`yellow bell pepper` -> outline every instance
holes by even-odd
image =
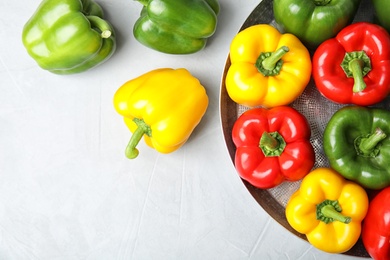
[[[296,36],[292,34],[282,34],[276,29],[270,25],[266,24],[259,24],[248,27],[244,30],[239,32],[233,39],[230,46],[230,60],[231,64],[228,70],[225,81],[227,92],[231,99],[237,103],[245,106],[252,107],[261,106],[269,108],[289,104],[302,94],[310,80],[311,74],[311,60],[309,52]]]
[[[317,168],[310,173],[303,179],[300,187],[291,197],[286,206],[286,217],[289,224],[298,232],[306,235],[309,242],[315,247],[323,251],[330,253],[342,253],[347,251],[353,247],[359,239],[361,232],[361,223],[367,213],[369,200],[366,191],[356,183],[346,180],[334,170],[329,168]]]
[[[169,153],[174,151],[181,147],[187,140],[207,110],[208,102],[208,97],[205,89],[200,83],[198,79],[191,75],[189,71],[183,68],[174,70],[170,68],[163,68],[150,71],[134,79],[130,80],[121,86],[116,92],[114,96],[114,106],[117,112],[124,117],[125,123],[133,134],[127,146],[125,154],[130,159],[136,158],[140,152],[135,148],[143,136],[147,145],[162,153]]]

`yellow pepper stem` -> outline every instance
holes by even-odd
[[[335,221],[339,221],[343,223],[347,224],[351,222],[351,217],[343,216],[345,215],[341,214],[342,209],[337,200],[336,201],[332,200],[326,200],[321,203],[317,205],[316,214],[317,212],[317,219],[327,224],[332,222]]]
[[[152,136],[151,129],[142,119],[134,118],[133,121],[137,124],[137,128],[134,132],[126,148],[125,153],[126,157],[130,159],[134,159],[135,158],[139,155],[139,151],[136,147],[144,135],[145,134],[149,136],[150,137]]]
[[[287,46],[283,46],[273,52],[264,52],[260,54],[257,60],[255,65],[258,71],[264,75],[265,76],[274,76],[279,74],[281,70],[283,63],[282,57],[290,50]]]

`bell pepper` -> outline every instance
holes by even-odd
[[[292,194],[286,206],[286,218],[291,227],[300,233],[305,235],[308,241],[316,248],[329,253],[342,253],[347,251],[353,247],[359,239],[361,232],[361,223],[366,215],[368,208],[368,197],[366,191],[359,185],[353,182],[346,180],[335,171],[329,168],[317,168],[304,177],[298,190]]]
[[[139,18],[134,25],[133,30],[133,34],[139,42],[148,47],[161,52],[171,54],[188,54],[197,52],[203,49],[207,43],[207,39],[213,35],[216,29],[217,23],[217,16],[219,12],[219,4],[218,0],[136,0],[143,5],[143,7]]]
[[[362,234],[362,238],[363,244],[367,252],[373,259],[378,260],[384,260],[390,258],[390,217],[389,219],[390,211],[390,187],[387,187],[374,196],[374,197],[370,202],[367,214],[363,223]]]
[[[330,119],[325,129],[323,136],[323,146],[325,154],[329,160],[330,166],[346,178],[352,180],[369,189],[378,190],[390,185],[390,170],[389,166],[390,156],[390,119],[390,112],[384,109],[353,106],[347,106],[337,110]]]
[[[232,131],[232,139],[236,147],[235,158],[235,167],[240,177],[248,182],[257,188],[266,189],[274,187],[280,184],[284,181],[296,181],[302,179],[313,167],[315,158],[314,154],[314,150],[310,142],[311,131],[308,123],[305,117],[292,107],[284,106],[281,106],[270,109],[260,108],[255,108],[248,110],[241,114],[234,124]]]
[[[205,89],[200,83],[198,79],[191,75],[189,71],[183,68],[179,69],[163,68],[150,71],[123,84],[116,92],[114,96],[114,106],[117,112],[124,117],[125,123],[133,134],[126,148],[125,154],[130,159],[136,158],[140,152],[136,147],[143,136],[146,144],[161,153],[170,153],[181,147],[188,139],[196,126],[198,125],[206,111],[208,104],[208,97]]]
[[[375,21],[380,25],[385,28],[389,33],[390,31],[390,15],[389,17],[390,9],[390,1],[386,0],[371,0],[374,7],[375,13]]]
[[[34,13],[24,26],[22,36],[22,40],[25,47],[30,56],[44,69],[56,74],[70,74],[83,72],[102,63],[111,57],[116,48],[115,34],[114,29],[108,21],[104,20],[102,8],[98,4],[91,0],[43,0]]]
[[[357,12],[361,0],[273,0],[273,10],[276,23],[286,32],[294,34],[310,49],[314,49],[324,41],[335,36],[340,30],[352,22]]]
[[[227,72],[225,83],[227,92],[231,99],[235,102],[242,105],[250,107],[263,106],[268,108],[279,106],[286,105],[294,101],[303,92],[309,81],[311,76],[311,60],[309,52],[303,44],[293,34],[282,34],[276,29],[270,25],[266,24],[259,24],[251,26],[240,32],[233,38],[230,48],[230,60],[231,64]]]
[[[379,26],[366,22],[359,22],[348,26],[338,33],[336,37],[328,40],[321,44],[314,53],[313,60],[313,77],[316,85],[321,94],[334,102],[342,104],[353,104],[363,106],[367,106],[375,104],[383,100],[390,92],[390,37],[386,30]]]

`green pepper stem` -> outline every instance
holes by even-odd
[[[286,143],[282,136],[277,132],[267,133],[269,132],[263,132],[263,133],[260,139],[259,146],[262,150],[265,156],[280,156],[284,150],[286,145]]]
[[[144,6],[147,6],[149,2],[149,0],[134,0],[137,1]]]
[[[338,201],[336,200],[326,200],[316,206],[316,215],[318,220],[322,221],[327,224],[332,222],[334,221],[338,221],[347,224],[351,222],[351,217],[343,216],[345,215],[341,214],[342,209]]]
[[[271,55],[263,60],[262,63],[263,68],[267,70],[273,70],[276,66],[277,62],[289,51],[289,48],[285,46],[283,46],[271,53]]]
[[[379,128],[376,128],[375,132],[367,137],[362,139],[359,146],[360,150],[365,154],[370,154],[371,152],[378,144],[380,142],[384,139],[385,139],[387,135]]]
[[[110,37],[113,33],[113,29],[111,25],[108,22],[101,18],[97,16],[87,16],[87,18],[90,22],[91,23],[91,27],[96,28],[101,32],[101,37],[106,39]]]
[[[125,153],[126,157],[130,159],[134,159],[135,158],[139,155],[139,151],[136,147],[144,135],[145,134],[151,137],[151,129],[142,119],[134,118],[133,121],[137,124],[137,128],[133,133],[131,138],[126,148]]]
[[[330,0],[313,0],[314,4],[317,6],[324,6],[330,3],[332,1]]]

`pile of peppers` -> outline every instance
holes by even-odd
[[[236,148],[234,162],[237,173],[246,182],[258,189],[271,189],[285,182],[301,181],[299,189],[292,194],[286,206],[286,219],[293,229],[304,235],[313,246],[328,253],[344,253],[351,249],[361,237],[369,255],[376,259],[387,259],[390,255],[390,222],[388,216],[390,209],[390,111],[379,106],[390,94],[390,15],[390,1],[373,0],[377,24],[370,22],[352,22],[360,4],[361,0],[273,0],[275,20],[284,33],[269,24],[257,24],[240,31],[232,40],[230,47],[230,62],[225,81],[227,93],[232,100],[246,109],[236,120],[232,129],[232,139]],[[315,168],[315,154],[311,141],[310,125],[301,113],[290,106],[305,90],[311,78],[324,98],[342,106],[330,118],[323,133],[323,150],[329,163],[329,167]]]
[[[331,253],[347,252],[361,238],[368,253],[375,259],[388,259],[390,254],[390,151],[390,110],[375,107],[390,95],[390,0],[370,0],[375,12],[375,22],[352,22],[362,0],[273,0],[273,11],[276,23],[283,32],[268,24],[253,25],[238,33],[232,40],[229,53],[230,63],[225,82],[227,92],[232,100],[247,109],[237,119],[232,130],[232,140],[236,146],[235,167],[243,180],[260,189],[271,189],[285,182],[301,181],[299,189],[293,193],[286,206],[286,219],[297,232],[305,234],[309,242],[318,249]],[[171,153],[184,145],[206,112],[209,100],[204,86],[186,69],[159,68],[132,79],[118,88],[113,101],[115,109],[123,118],[132,135],[124,153],[132,160],[139,155],[138,144],[142,138],[148,146],[161,153]],[[43,0],[23,27],[22,41],[28,53],[42,69],[61,75],[85,72],[107,61],[116,51],[116,35],[113,25],[106,20],[101,6],[92,0]],[[133,26],[133,35],[136,40],[150,49],[169,54],[192,54],[205,48],[208,39],[215,33],[220,6],[218,0],[137,0],[142,6],[139,18]],[[302,113],[290,106],[305,90],[312,78],[318,90],[326,99],[344,106],[331,116],[323,134],[323,149],[329,161],[329,167],[315,168],[315,153],[312,145],[310,124]]]

